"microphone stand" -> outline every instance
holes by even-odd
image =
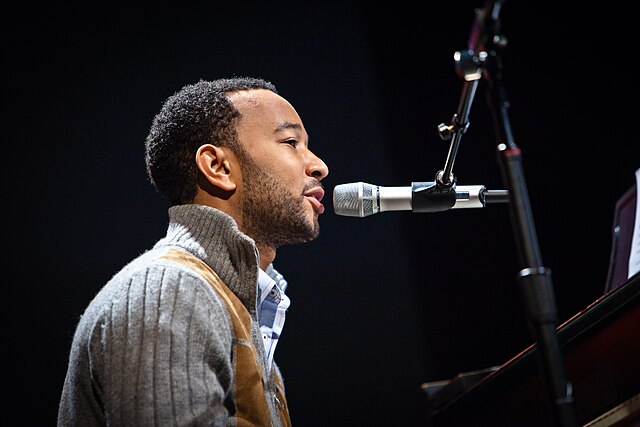
[[[565,427],[577,426],[571,383],[566,380],[562,355],[556,331],[557,321],[556,308],[550,270],[543,266],[525,180],[522,164],[522,152],[514,141],[508,114],[509,105],[502,82],[502,65],[499,51],[506,46],[506,38],[499,33],[500,21],[498,17],[504,0],[487,0],[483,9],[477,9],[467,51],[455,53],[457,73],[464,79],[463,93],[456,113],[450,125],[439,124],[438,129],[440,137],[451,142],[445,166],[436,176],[437,186],[444,192],[456,184],[452,169],[461,138],[469,126],[468,116],[479,80],[483,77],[488,82],[487,101],[494,120],[502,177],[508,190],[511,219],[521,268],[517,275],[530,329],[537,344],[537,354],[542,370],[555,425]]]

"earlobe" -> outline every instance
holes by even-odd
[[[227,157],[225,150],[219,147],[209,144],[205,144],[200,147],[196,153],[195,159],[197,166],[206,182],[215,187],[226,192],[230,192],[236,190],[236,185],[231,176],[232,168],[231,163]]]

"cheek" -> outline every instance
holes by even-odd
[[[284,174],[279,174],[276,178],[281,186],[291,191],[292,193],[297,194],[301,193],[304,185],[304,181],[300,179],[298,175],[295,175],[291,172],[284,171]]]
[[[253,167],[259,168],[263,174],[267,175],[277,185],[296,194],[301,194],[302,190],[306,184],[307,178],[304,158],[295,150],[283,144],[270,151],[257,151],[253,157]]]
[[[295,185],[299,186],[304,184],[306,179],[305,166],[303,160],[295,156],[283,156],[271,163],[271,170],[274,177],[284,184]]]

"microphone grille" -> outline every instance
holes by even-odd
[[[363,194],[363,183],[357,183],[341,184],[334,187],[333,198],[333,202],[334,212],[339,215],[357,217],[364,217],[362,210],[363,206],[362,192]]]

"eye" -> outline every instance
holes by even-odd
[[[290,145],[295,148],[297,146],[298,142],[298,141],[294,139],[291,139],[283,141],[283,143]]]

